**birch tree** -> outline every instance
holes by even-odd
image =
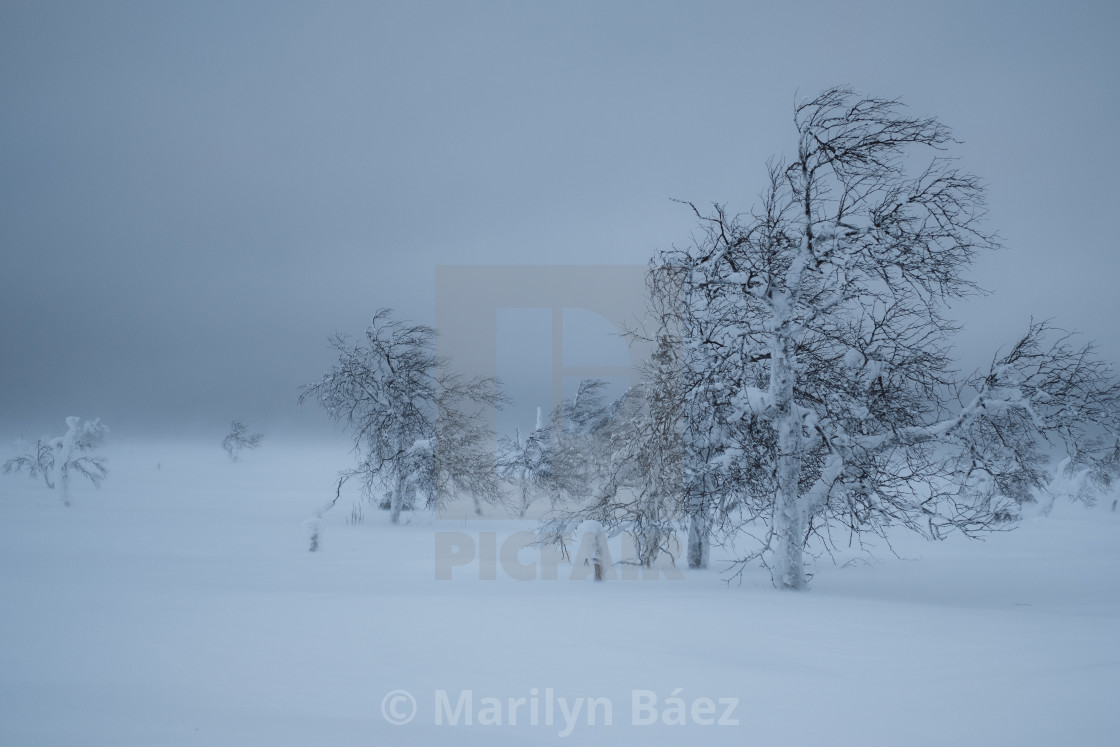
[[[552,464],[551,431],[542,421],[541,411],[538,406],[535,427],[527,436],[522,436],[520,428],[515,429],[514,437],[503,436],[499,438],[497,463],[499,475],[514,484],[518,494],[518,516],[523,519],[536,494],[549,488],[552,482]]]
[[[544,522],[548,540],[558,542],[579,522],[590,522],[611,536],[626,533],[632,539],[634,554],[623,561],[651,568],[663,553],[676,556],[675,533],[683,515],[680,505],[680,446],[670,393],[652,389],[647,383],[632,387],[608,406],[601,400],[602,381],[585,380],[574,397],[558,410],[557,417],[566,412],[571,420],[555,447],[561,456],[553,466],[553,481],[559,483],[566,478],[573,488],[557,491],[559,497]]]
[[[229,431],[222,441],[221,446],[226,452],[232,462],[239,462],[241,450],[258,448],[263,440],[263,433],[249,434],[247,426],[241,421],[233,420]]]
[[[62,502],[68,508],[71,504],[69,490],[72,478],[76,474],[85,477],[96,487],[100,487],[108,473],[107,458],[91,454],[103,443],[109,429],[98,419],[82,422],[78,416],[66,417],[67,431],[62,437],[37,440],[34,451],[19,455],[5,462],[0,469],[4,474],[25,472],[33,479],[42,477],[46,486],[51,489],[59,488]]]
[[[718,204],[708,213],[691,206],[701,226],[692,247],[664,252],[655,260],[677,284],[676,331],[686,387],[681,399],[693,409],[685,418],[694,439],[691,449],[707,448],[700,477],[724,484],[723,516],[741,527],[760,519],[759,547],[740,562],[764,561],[781,589],[806,587],[804,548],[814,537],[831,544],[901,525],[935,538],[953,529],[971,535],[999,527],[1046,479],[1045,458],[1051,442],[1075,449],[1094,426],[1113,429],[1118,397],[1108,367],[1093,357],[1093,350],[1045,323],[1031,323],[1021,340],[994,358],[989,370],[961,379],[953,369],[949,351],[956,325],[945,315],[949,303],[977,289],[963,274],[977,254],[997,248],[999,239],[982,226],[985,200],[981,183],[944,154],[953,141],[949,129],[936,119],[913,116],[896,100],[861,97],[845,88],[833,88],[795,106],[796,151],[789,160],[771,160],[760,202],[750,213],[734,215]]]
[[[398,523],[402,512],[420,499],[427,508],[440,509],[450,497],[462,493],[477,501],[497,502],[501,499],[494,455],[493,434],[484,421],[483,408],[498,407],[505,401],[494,378],[466,378],[450,370],[448,361],[435,353],[435,329],[425,325],[416,325],[393,319],[389,308],[377,311],[361,342],[352,342],[340,334],[330,338],[339,360],[318,382],[301,388],[300,403],[309,398],[318,402],[331,418],[343,423],[353,435],[358,464],[340,475],[335,497],[319,514],[334,506],[346,481],[358,477],[366,494],[372,496],[381,488],[389,489],[391,522]]]
[[[654,323],[654,332],[631,330],[629,335],[652,344],[656,352],[642,368],[643,387],[650,398],[648,427],[634,429],[647,437],[647,448],[667,449],[670,456],[650,460],[661,483],[673,486],[674,496],[668,513],[687,524],[686,558],[689,568],[707,568],[713,535],[732,535],[748,516],[758,515],[752,508],[752,498],[766,493],[765,480],[773,473],[772,450],[756,416],[735,411],[731,399],[739,372],[730,373],[718,364],[720,346],[712,346],[719,322],[708,315],[706,305],[692,292],[692,270],[654,260],[647,275],[649,317]]]

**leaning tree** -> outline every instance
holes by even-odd
[[[261,433],[249,434],[247,426],[241,421],[233,420],[229,431],[222,441],[221,446],[226,452],[232,462],[240,462],[240,452],[244,449],[254,449],[259,447],[264,437]]]
[[[548,490],[553,481],[552,465],[551,428],[542,421],[541,412],[538,406],[535,428],[523,437],[519,427],[512,438],[504,435],[498,438],[497,465],[499,476],[513,484],[519,496],[518,515],[523,519],[537,491]]]
[[[110,430],[98,419],[82,422],[78,416],[66,417],[67,431],[63,436],[51,439],[41,439],[36,442],[34,451],[19,455],[6,461],[0,468],[0,472],[7,474],[25,472],[33,479],[41,476],[46,486],[51,489],[60,486],[61,500],[65,506],[70,507],[69,487],[74,474],[86,477],[95,487],[100,487],[108,472],[106,457],[91,455],[104,441]]]
[[[339,354],[338,362],[318,382],[301,388],[300,403],[310,397],[319,403],[331,418],[346,425],[353,435],[358,464],[340,475],[334,499],[327,508],[337,501],[344,483],[356,476],[367,496],[388,488],[391,521],[398,524],[402,510],[412,507],[419,496],[427,508],[438,509],[454,494],[470,495],[475,501],[499,501],[501,497],[495,462],[492,432],[487,426],[483,409],[500,406],[504,401],[495,378],[466,378],[450,370],[446,359],[435,352],[435,329],[393,319],[389,308],[377,311],[361,342],[352,342],[337,334],[330,341]]]
[[[804,547],[815,538],[831,543],[901,525],[935,538],[954,529],[969,535],[996,528],[1046,483],[1049,445],[1060,440],[1073,452],[1093,427],[1114,430],[1119,393],[1107,366],[1047,324],[1031,323],[1025,335],[984,372],[961,379],[952,368],[949,343],[957,327],[946,315],[947,304],[977,289],[963,274],[978,253],[996,248],[999,240],[983,228],[984,192],[977,178],[962,171],[944,151],[953,142],[949,129],[936,119],[911,116],[898,101],[861,97],[846,88],[833,88],[795,106],[796,152],[788,161],[770,161],[766,185],[756,209],[736,216],[717,204],[710,213],[693,207],[701,228],[691,247],[661,252],[654,269],[677,295],[663,326],[679,340],[677,378],[692,484],[718,486],[718,501],[694,495],[699,520],[721,520],[741,527],[760,521],[759,546],[740,562],[765,562],[779,588],[805,587]]]

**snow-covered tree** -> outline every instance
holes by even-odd
[[[549,489],[552,483],[552,464],[551,431],[542,421],[540,408],[538,406],[535,428],[526,436],[522,436],[519,428],[515,429],[514,437],[505,436],[499,437],[497,462],[499,475],[513,484],[518,492],[518,511],[520,517],[524,517],[536,493]]]
[[[334,418],[352,431],[359,465],[340,474],[336,496],[323,511],[337,502],[343,483],[357,476],[369,497],[381,488],[388,489],[391,521],[398,524],[401,512],[420,499],[427,508],[437,509],[453,494],[465,494],[482,501],[496,502],[501,500],[493,447],[493,434],[487,427],[482,408],[500,406],[504,401],[495,378],[466,378],[449,370],[448,361],[435,353],[435,329],[392,319],[389,308],[377,311],[361,342],[351,342],[339,334],[330,339],[339,356],[338,362],[320,381],[302,388],[299,400],[314,399]]]
[[[546,485],[552,504],[578,502],[590,497],[595,489],[605,459],[610,458],[601,448],[602,430],[611,419],[611,407],[604,398],[605,381],[594,379],[582,379],[573,396],[564,400],[554,408],[549,425],[550,472]]]
[[[630,337],[653,344],[655,352],[642,369],[643,388],[650,402],[643,426],[634,430],[641,434],[648,452],[645,478],[671,487],[672,495],[664,512],[687,520],[688,530],[686,557],[690,568],[707,568],[713,534],[717,529],[730,534],[729,518],[755,494],[765,477],[774,471],[756,420],[741,421],[730,406],[731,391],[719,369],[713,366],[699,341],[708,339],[711,326],[704,313],[695,313],[695,299],[689,296],[691,271],[654,260],[647,275],[648,310],[654,331],[631,330]]]
[[[961,380],[952,369],[948,343],[956,327],[945,315],[948,304],[976,289],[962,274],[977,253],[997,247],[997,239],[982,229],[984,195],[980,182],[941,154],[952,142],[950,131],[936,119],[910,116],[897,101],[861,97],[836,87],[795,107],[796,151],[789,161],[772,161],[759,206],[748,214],[733,215],[717,204],[709,214],[693,207],[702,228],[692,247],[665,251],[655,260],[680,293],[673,318],[684,390],[680,396],[698,496],[706,495],[709,480],[721,495],[706,507],[721,507],[725,520],[741,528],[761,520],[760,546],[742,562],[764,561],[780,588],[805,587],[804,547],[815,538],[834,543],[899,524],[934,538],[953,528],[969,535],[997,527],[1045,480],[1046,439],[1059,439],[1072,451],[1085,437],[1088,422],[1114,429],[1118,391],[1106,365],[1047,325],[1032,323],[1024,337],[984,373]]]
[[[240,461],[240,453],[242,449],[253,449],[258,448],[263,439],[263,434],[248,434],[247,426],[242,421],[234,420],[231,424],[229,433],[223,439],[221,445],[228,455],[231,461],[236,462]]]
[[[626,531],[633,540],[636,557],[628,560],[649,568],[663,552],[675,553],[673,540],[681,515],[679,508],[679,447],[674,423],[663,411],[664,398],[649,395],[645,386],[632,387],[613,403],[605,405],[600,392],[604,382],[585,379],[574,397],[559,407],[555,417],[568,419],[554,443],[559,457],[553,466],[554,479],[567,479],[572,488],[556,492],[558,497],[545,521],[546,539],[560,543],[579,522],[593,521],[601,530],[613,535]]]
[[[1120,438],[1114,438],[1110,447],[1097,444],[1098,448],[1088,454],[1087,462],[1086,489],[1088,500],[1093,502],[1100,497],[1112,497],[1111,510],[1115,512],[1117,505],[1116,491],[1120,485]]]
[[[610,555],[604,528],[597,520],[585,520],[576,528],[574,539],[577,550],[572,562],[578,575],[581,565],[589,568],[595,581],[600,582],[607,576],[613,577],[613,568],[609,565]]]
[[[1093,506],[1098,500],[1111,498],[1111,508],[1115,512],[1118,500],[1116,496],[1120,483],[1120,438],[1096,439],[1080,452],[1067,456],[1057,467],[1040,510],[1043,515],[1049,513],[1056,497],[1066,496]]]
[[[574,527],[588,517],[582,511],[584,505],[592,496],[600,474],[603,456],[598,444],[599,432],[609,418],[609,409],[603,395],[607,383],[597,379],[584,379],[579,382],[575,394],[555,407],[549,425],[549,472],[545,487],[550,497],[551,509],[542,520],[539,535],[541,543],[557,544],[564,549]]]
[[[33,450],[10,459],[2,465],[3,474],[25,472],[33,479],[42,477],[47,487],[51,489],[59,488],[63,505],[70,506],[69,489],[72,475],[76,474],[86,477],[95,487],[99,487],[108,473],[106,457],[90,455],[103,441],[109,429],[97,419],[83,423],[79,417],[66,417],[67,431],[65,435],[51,439],[40,439]]]

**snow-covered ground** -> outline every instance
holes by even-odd
[[[0,477],[0,745],[300,745],[518,744],[893,745],[1112,745],[1120,743],[1120,513],[1060,504],[1052,515],[981,543],[957,539],[935,544],[899,535],[894,558],[886,549],[870,562],[819,559],[809,593],[775,592],[761,570],[728,587],[717,568],[671,580],[571,581],[572,566],[559,564],[556,579],[516,580],[535,559],[528,549],[504,563],[477,562],[533,523],[474,517],[459,507],[438,519],[420,512],[399,528],[370,508],[362,524],[347,524],[348,499],[326,515],[322,552],[309,554],[304,520],[333,493],[332,476],[350,460],[345,446],[306,447],[268,442],[231,465],[217,445],[118,444],[106,449],[111,473],[101,491],[76,482],[69,510],[47,489],[21,476]]]

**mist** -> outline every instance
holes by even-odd
[[[1108,360],[1120,357],[1113,211],[1120,200],[1117,150],[1106,146],[1120,117],[1118,8],[1106,3],[1020,3],[1012,9],[971,4],[813,3],[778,8],[739,3],[128,3],[8,2],[0,5],[0,241],[0,436],[34,436],[59,431],[66,416],[101,417],[118,436],[197,433],[218,438],[233,417],[270,432],[331,433],[322,414],[296,405],[299,389],[331,366],[330,333],[360,334],[378,307],[427,324],[437,320],[437,268],[449,266],[643,266],[657,250],[689,243],[695,217],[673,198],[747,211],[764,185],[766,159],[793,147],[792,112],[796,99],[842,82],[870,95],[902,98],[915,112],[940,117],[962,142],[951,153],[989,186],[989,226],[1001,234],[1006,250],[978,259],[972,278],[993,293],[958,306],[962,368],[982,365],[1024,330],[1031,315],[1086,334]],[[528,426],[551,389],[540,383],[549,350],[544,306],[504,306],[496,317],[495,365],[517,399],[501,426]],[[610,323],[577,321],[567,347],[583,365],[618,366],[627,354]]]

